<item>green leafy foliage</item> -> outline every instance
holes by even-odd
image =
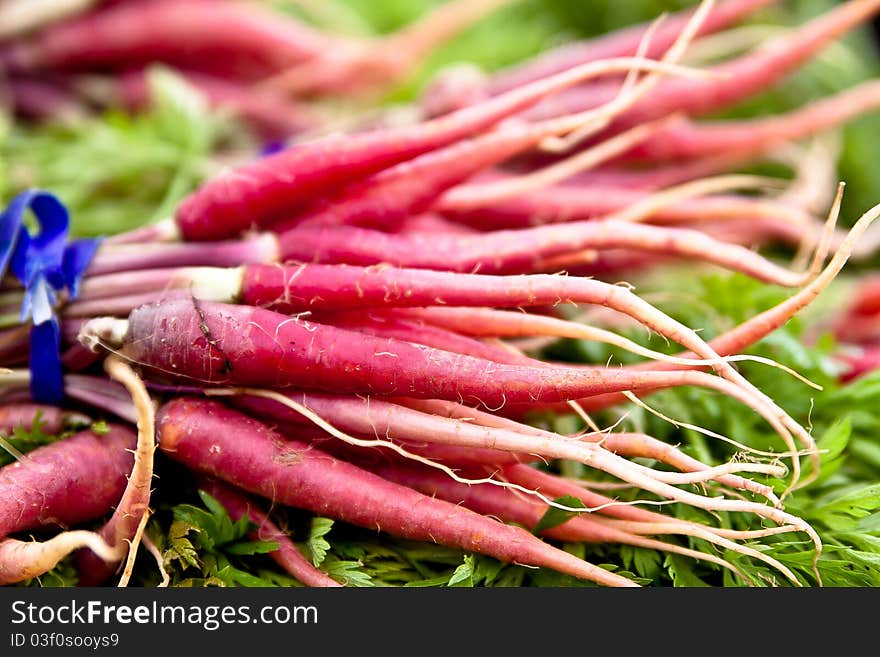
[[[41,415],[38,411],[30,427],[19,424],[14,427],[12,435],[8,436],[0,436],[0,467],[13,462],[20,455],[57,440],[57,436],[44,433],[43,428],[44,424],[41,419]]]
[[[277,584],[246,568],[240,567],[240,558],[265,554],[278,548],[275,542],[250,540],[246,536],[257,527],[245,516],[234,522],[220,503],[204,491],[198,491],[202,506],[186,503],[174,505],[171,510],[172,520],[166,532],[153,522],[150,533],[162,552],[163,564],[172,576],[172,584],[184,586],[272,586]]]
[[[251,139],[246,130],[218,112],[209,111],[202,96],[170,70],[156,66],[148,75],[152,102],[148,111],[133,115],[114,110],[101,116],[70,123],[51,123],[35,126],[15,123],[5,133],[0,129],[0,199],[8,199],[26,187],[39,187],[52,190],[71,211],[71,234],[86,236],[114,234],[170,216],[179,200],[205,178],[216,172],[221,146],[249,144]]]
[[[568,510],[553,506],[549,506],[546,512],[535,526],[533,532],[537,534],[545,530],[558,526],[577,514],[577,512]],[[582,501],[572,496],[562,496],[552,501],[558,504],[566,507],[586,509]]]

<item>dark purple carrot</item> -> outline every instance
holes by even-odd
[[[249,536],[252,540],[274,542],[279,546],[267,554],[290,575],[305,585],[315,587],[337,587],[342,585],[312,564],[296,547],[288,534],[280,529],[253,499],[230,486],[213,479],[203,479],[200,484],[200,488],[219,501],[227,511],[233,521],[237,521],[242,517],[246,517],[258,527],[250,532]]]
[[[502,561],[549,568],[587,580],[614,586],[634,586],[632,581],[597,567],[553,547],[520,528],[504,524],[458,506],[426,496],[404,486],[397,485],[298,441],[288,440],[259,422],[210,400],[180,398],[167,403],[159,411],[158,427],[160,446],[167,455],[193,469],[278,503],[409,539],[435,542],[467,551],[486,554]]]

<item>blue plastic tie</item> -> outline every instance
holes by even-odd
[[[83,274],[101,243],[99,238],[82,239],[68,242],[69,222],[68,210],[57,197],[43,190],[33,189],[21,193],[13,199],[0,216],[0,279],[9,272],[21,282],[25,290],[21,311],[21,322],[31,321],[29,366],[31,395],[35,402],[58,405],[64,400],[63,372],[60,350],[61,344],[60,325],[54,310],[60,295],[66,292],[67,299],[76,299]],[[24,223],[25,213],[29,208],[40,226],[36,235],[31,235]]]

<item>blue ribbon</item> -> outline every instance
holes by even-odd
[[[21,322],[31,320],[29,368],[31,373],[30,389],[32,398],[39,403],[60,404],[64,399],[62,366],[60,351],[61,342],[60,325],[54,311],[60,294],[66,292],[69,299],[77,298],[81,280],[89,263],[100,245],[100,239],[82,239],[68,242],[69,213],[59,199],[46,191],[33,189],[25,191],[16,196],[0,216],[0,279],[9,272],[21,282],[25,290],[21,311]],[[31,235],[24,223],[25,213],[29,208],[40,226],[37,235]]]

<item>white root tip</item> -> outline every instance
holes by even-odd
[[[102,347],[121,347],[128,332],[129,324],[128,320],[111,317],[99,317],[90,320],[83,325],[78,335],[78,341],[93,352],[97,352]]]
[[[183,275],[189,283],[189,289],[192,295],[199,300],[232,303],[237,300],[241,293],[245,271],[244,267],[227,268],[209,267],[193,267],[184,269]]]

